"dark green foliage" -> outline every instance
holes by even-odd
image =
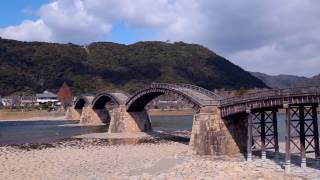
[[[102,90],[118,88],[130,91],[136,90],[147,84],[154,82],[183,83],[189,83],[198,85],[211,90],[218,88],[238,89],[241,88],[265,87],[264,83],[251,75],[242,69],[204,47],[198,45],[182,43],[182,42],[172,44],[161,42],[139,42],[128,46],[114,43],[93,43],[86,47],[70,44],[63,44],[32,42],[22,42],[10,40],[0,39],[0,94],[5,95],[18,91],[25,91],[27,90],[37,92],[47,89],[55,91],[60,87],[63,82],[67,82],[72,88],[76,95],[82,93],[94,93]]]

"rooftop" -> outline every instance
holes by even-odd
[[[37,94],[36,95],[37,98],[57,98],[57,95],[49,91],[44,91],[43,93]]]

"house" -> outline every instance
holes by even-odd
[[[57,95],[49,91],[44,91],[44,92],[40,94],[36,94],[36,102],[40,104],[48,103],[50,102],[55,104],[59,102],[58,97]]]
[[[9,96],[1,98],[1,103],[3,106],[8,107],[19,106],[20,102],[20,98],[17,96]]]
[[[36,104],[37,101],[35,100],[37,100],[36,96],[21,96],[20,99],[20,105],[23,106],[34,106],[32,105]]]

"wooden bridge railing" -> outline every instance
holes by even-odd
[[[206,105],[220,105],[220,100],[221,102],[222,97],[208,90],[194,85],[186,84],[178,84],[158,83],[152,83],[151,86],[146,86],[149,87],[161,87],[165,88],[178,90],[184,93],[201,102],[201,104]],[[198,97],[192,95],[194,94],[190,94],[190,92],[186,90],[188,89],[193,90],[202,94],[204,94],[210,98],[211,99],[205,99]]]
[[[298,88],[293,88],[281,89],[269,90],[261,91],[254,93],[247,94],[242,96],[229,98],[221,100],[221,106],[226,106],[234,104],[245,103],[251,101],[257,100],[261,100],[273,98],[281,98],[297,96],[314,95],[320,95],[320,87],[300,87]]]

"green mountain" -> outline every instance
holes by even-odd
[[[316,86],[320,86],[320,74],[316,76],[309,78],[301,76],[287,75],[278,75],[274,76],[265,74],[263,73],[255,72],[251,72],[252,75],[260,79],[268,86],[272,88],[290,88],[299,87]]]
[[[206,48],[196,44],[155,42],[140,42],[130,45],[125,45],[113,43],[93,43],[85,47],[73,44],[65,44],[34,42],[23,42],[4,39],[0,39],[0,95],[7,95],[16,92],[38,92],[47,89],[55,91],[60,87],[63,82],[67,82],[72,88],[75,94],[86,93],[93,93],[108,89],[118,88],[129,91],[137,90],[147,84],[154,82],[181,83],[189,83],[201,86],[210,90],[217,88],[237,89],[242,88],[267,87],[263,82],[229,61]]]

